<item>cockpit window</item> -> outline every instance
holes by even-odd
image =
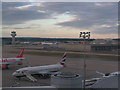
[[[15,71],[18,73],[20,73],[20,71]]]

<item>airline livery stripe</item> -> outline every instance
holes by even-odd
[[[8,60],[6,59],[2,59],[2,61],[0,61],[1,62],[8,62]]]
[[[61,58],[65,58],[67,55],[66,54]]]

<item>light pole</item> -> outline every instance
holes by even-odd
[[[90,39],[90,32],[80,32],[80,36],[79,37],[84,39],[84,71],[83,69],[84,73],[84,77],[83,75],[84,79],[83,84],[83,89],[85,90],[85,86],[86,74],[86,65],[85,52],[85,47],[86,49],[85,45],[85,41],[86,39]]]

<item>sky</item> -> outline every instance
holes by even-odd
[[[91,32],[91,38],[117,38],[118,36],[118,3],[116,2],[2,2],[2,32],[3,37],[10,37],[10,32],[12,31],[16,31],[17,33],[17,37],[32,37],[51,38],[79,38],[79,33],[82,32]]]

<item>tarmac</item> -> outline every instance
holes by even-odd
[[[34,83],[27,78],[25,78],[25,77],[20,80],[12,76],[12,73],[16,71],[18,69],[24,67],[31,66],[35,66],[46,65],[55,64],[59,62],[60,62],[62,55],[64,52],[65,51],[60,52],[58,51],[56,52],[61,54],[56,55],[52,55],[46,54],[48,55],[37,54],[33,54],[37,52],[38,53],[45,52],[43,51],[34,49],[33,50],[25,49],[24,58],[25,56],[24,64],[19,66],[20,65],[9,65],[9,69],[7,70],[2,70],[2,87],[23,86],[49,86],[50,84],[50,78],[46,79],[42,79],[41,77],[37,76],[34,77],[38,80],[38,81]],[[109,72],[113,72],[118,71],[118,61],[116,60],[109,61],[109,57],[108,55],[105,59],[107,60],[101,60],[101,58],[90,56],[92,57],[86,57],[87,71],[87,79],[92,78],[101,77],[101,75],[97,74],[96,75],[96,71],[99,71],[105,73]],[[78,74],[83,75],[83,64],[84,58],[73,57],[69,57],[70,55],[67,58],[66,63],[66,67],[59,72],[70,72]],[[20,47],[19,50],[17,46],[17,48],[9,46],[3,46],[2,51],[2,57],[15,57],[20,51]],[[46,52],[50,53],[53,51],[44,51]],[[31,54],[27,53],[29,52],[33,52]]]

